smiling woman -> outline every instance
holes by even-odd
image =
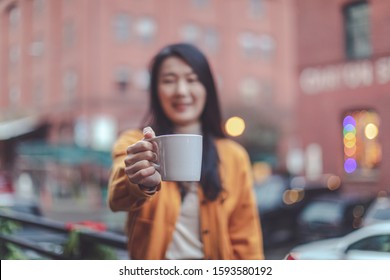
[[[206,90],[202,83],[199,80],[197,75],[187,63],[183,59],[176,57],[169,57],[162,64],[159,76],[158,87],[158,94],[163,110],[172,121],[179,127],[192,127],[197,130],[196,132],[200,133],[199,119],[202,113],[206,99]]]
[[[238,143],[226,138],[222,128],[222,121],[216,88],[211,70],[205,55],[192,45],[179,43],[170,45],[164,48],[153,58],[151,66],[150,105],[149,112],[140,129],[125,131],[118,139],[113,150],[113,165],[109,185],[109,205],[113,211],[126,211],[128,215],[127,233],[129,254],[132,259],[264,259],[261,230],[252,184],[251,166],[247,152]],[[162,151],[150,141],[144,141],[164,134],[195,134],[202,135],[203,146],[200,182],[181,182],[163,181],[157,163]],[[193,161],[194,157],[187,160]]]

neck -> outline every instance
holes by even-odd
[[[198,122],[196,123],[195,123],[187,125],[176,125],[174,131],[179,134],[196,134],[201,135],[202,133],[201,124],[202,123]]]

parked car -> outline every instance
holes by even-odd
[[[363,219],[362,225],[365,226],[376,223],[386,221],[390,221],[390,196],[385,196],[379,195],[368,208],[366,213]]]
[[[268,248],[277,246],[296,239],[297,221],[297,217],[307,203],[316,197],[324,194],[337,192],[341,184],[337,177],[332,175],[324,175],[318,180],[309,180],[303,177],[295,177],[291,179],[280,175],[272,175],[260,184],[256,184],[254,188],[262,227],[264,248]]]
[[[28,200],[16,197],[14,194],[0,194],[0,209],[7,210],[7,209],[12,211],[19,212],[27,214],[31,214],[37,216],[42,216],[42,212],[40,206],[37,202],[32,200]]]
[[[342,236],[360,227],[362,223],[362,219],[366,210],[373,200],[373,197],[366,197],[354,196],[346,194],[335,194],[331,195],[325,195],[315,198],[306,205],[297,218],[298,224],[297,232],[299,237],[298,239],[298,243],[302,243],[327,238]]]
[[[385,222],[383,223],[375,224],[360,228],[351,232],[343,237],[333,238],[318,241],[314,241],[310,243],[297,246],[291,249],[290,252],[286,255],[285,259],[290,260],[341,260],[345,259],[354,260],[390,260],[390,222]]]

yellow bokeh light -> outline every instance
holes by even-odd
[[[283,202],[288,205],[290,205],[296,203],[300,201],[304,198],[304,191],[302,190],[292,189],[294,190],[286,190],[283,194]]]
[[[252,167],[253,168],[253,172],[254,178],[257,183],[259,183],[263,182],[266,178],[272,174],[272,169],[270,165],[268,163],[264,162],[255,162]]]
[[[365,126],[365,136],[369,139],[371,140],[372,139],[376,138],[378,134],[378,128],[375,124],[371,123],[370,123]]]
[[[348,140],[354,140],[352,141],[356,140],[356,137],[354,133],[350,132],[349,132],[345,134],[344,138]]]
[[[356,137],[355,137],[351,139],[347,139],[349,138],[344,137],[344,146],[348,148],[351,148],[355,146],[356,144]]]
[[[245,121],[241,118],[236,116],[228,119],[225,124],[225,127],[227,134],[234,137],[242,135],[245,129]]]

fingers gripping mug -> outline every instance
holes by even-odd
[[[157,143],[158,151],[158,167],[163,181],[200,181],[202,160],[202,136],[193,134],[171,134],[169,135],[163,135],[147,140]]]

